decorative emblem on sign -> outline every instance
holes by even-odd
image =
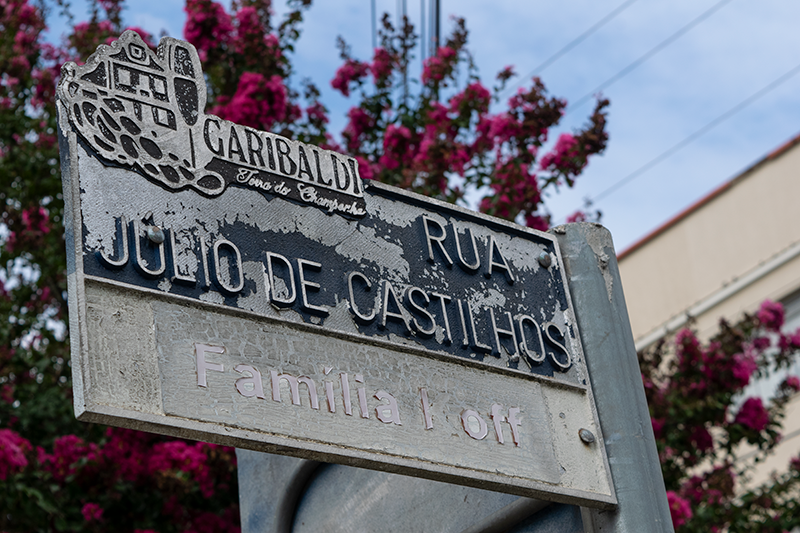
[[[101,45],[82,67],[70,61],[64,65],[58,90],[62,129],[73,129],[104,164],[129,168],[170,190],[193,189],[207,196],[219,196],[232,184],[316,206],[329,212],[361,217],[366,213],[357,160],[345,155],[230,122],[204,112],[207,91],[197,51],[190,43],[166,37],[161,40],[157,52],[153,52],[135,32],[127,31],[109,46]]]

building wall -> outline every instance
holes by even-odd
[[[695,306],[716,297],[725,297],[724,290],[771,261],[777,259],[782,252],[794,258],[761,275],[696,316],[701,335],[712,330],[721,316],[732,319],[745,310],[754,310],[764,298],[778,299],[800,288],[800,223],[798,219],[798,199],[800,195],[800,145],[796,139],[709,195],[621,254],[619,258],[619,266],[634,335],[639,347],[644,338],[657,333],[672,319],[680,318]]]
[[[619,255],[619,266],[636,347],[641,349],[685,325],[688,314],[695,319],[694,327],[702,339],[715,333],[720,317],[734,322],[744,312],[754,312],[765,299],[782,301],[787,309],[787,329],[796,330],[800,325],[800,197],[800,137],[797,137],[710,194]],[[800,395],[796,395],[789,403],[784,421],[784,439],[770,459],[760,466],[753,479],[754,484],[766,481],[772,470],[785,471],[790,458],[800,454]],[[743,396],[759,395],[768,400],[784,375],[751,384]],[[789,371],[795,374],[800,372],[799,364]]]

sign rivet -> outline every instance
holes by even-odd
[[[585,428],[581,428],[578,433],[580,438],[584,443],[589,444],[593,443],[595,441],[595,437],[592,432]]]
[[[160,244],[164,242],[165,238],[164,232],[159,226],[151,225],[146,228],[147,236],[149,240],[156,244]]]
[[[552,262],[552,260],[551,256],[548,252],[544,251],[542,251],[538,257],[538,261],[541,266],[545,268],[549,268]]]

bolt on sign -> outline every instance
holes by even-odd
[[[600,507],[617,503],[557,241],[550,235],[360,178],[355,158],[206,115],[206,88],[197,51],[188,43],[164,37],[155,54],[130,30],[109,46],[101,45],[83,66],[67,63],[58,88],[61,152],[68,223],[70,332],[72,337],[75,412],[81,419],[260,450],[390,471],[534,497]]]

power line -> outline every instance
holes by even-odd
[[[611,85],[631,72],[643,63],[671,44],[690,30],[710,16],[732,0],[721,0],[650,50],[631,63],[616,74],[599,85],[594,89],[571,104],[565,114],[570,113],[594,97],[597,93]]]
[[[542,71],[568,52],[596,31],[637,1],[638,0],[627,0],[603,18],[580,35],[571,41],[535,68],[528,74],[522,77],[512,85],[503,90],[500,94],[505,94],[512,91],[523,83]]]
[[[722,122],[726,120],[793,77],[800,71],[800,63],[793,68],[758,91],[742,101],[701,128],[671,147],[593,197],[588,200],[593,203],[609,195],[674,154]]]

